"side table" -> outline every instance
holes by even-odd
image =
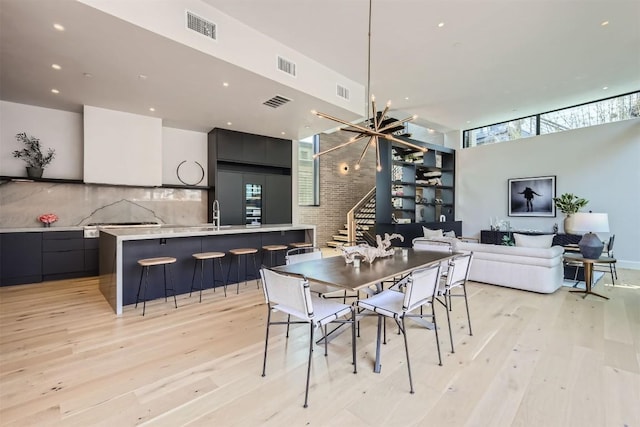
[[[582,262],[584,267],[585,284],[585,290],[571,290],[568,292],[579,293],[584,293],[583,298],[590,294],[606,299],[610,299],[607,297],[599,294],[592,291],[593,268],[594,264],[611,264],[616,263],[616,259],[614,258],[603,256],[597,259],[584,258],[580,253],[565,253],[563,257],[565,261]]]

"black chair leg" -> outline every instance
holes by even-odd
[[[314,340],[314,327],[313,323],[310,323],[310,335],[309,354],[308,359],[307,376],[306,380],[305,401],[303,407],[306,408],[308,407],[308,395],[309,391],[310,373],[311,367],[312,355]]]
[[[405,349],[409,379],[410,387],[410,393],[414,395],[414,390],[413,386],[409,354],[407,337],[404,317],[402,317],[401,323],[398,319],[394,319],[402,333],[404,339]]]

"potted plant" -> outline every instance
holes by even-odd
[[[37,137],[29,136],[25,132],[16,134],[16,139],[24,144],[25,148],[13,152],[14,157],[24,160],[27,164],[27,176],[33,178],[38,178],[42,177],[44,168],[55,158],[55,150],[51,148],[48,149],[46,155],[43,154],[40,143],[40,141]]]
[[[555,205],[561,212],[565,214],[564,225],[565,233],[574,234],[572,229],[573,219],[571,215],[575,213],[588,204],[588,200],[579,197],[571,193],[565,193],[558,197],[553,198]]]

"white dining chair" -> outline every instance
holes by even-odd
[[[407,337],[406,318],[429,318],[433,324],[433,330],[435,334],[439,365],[442,366],[435,309],[433,303],[437,292],[440,275],[440,262],[430,267],[415,270],[404,279],[400,287],[404,289],[404,293],[390,288],[370,297],[357,302],[358,307],[375,313],[378,317],[393,318],[404,338],[405,349],[410,386],[410,393],[414,394]],[[431,306],[431,314],[426,314],[422,309],[427,306]],[[380,335],[376,338],[380,340]]]
[[[438,290],[436,300],[443,305],[446,311],[451,347],[451,352],[455,353],[452,335],[452,331],[450,317],[450,312],[452,309],[451,297],[463,297],[465,301],[466,312],[468,321],[469,335],[472,336],[472,331],[466,284],[468,277],[473,256],[473,252],[457,255],[448,261],[447,270],[447,274],[441,279]],[[461,289],[461,294],[456,290]]]
[[[262,279],[264,293],[268,311],[262,376],[266,375],[266,364],[270,325],[287,325],[287,339],[289,334],[289,325],[294,324],[309,324],[310,329],[308,362],[304,403],[303,408],[308,406],[309,383],[314,339],[314,332],[317,327],[322,329],[324,338],[325,356],[327,356],[328,343],[326,326],[330,323],[350,323],[352,328],[352,356],[353,372],[357,374],[356,355],[356,343],[355,314],[353,306],[331,301],[311,295],[308,281],[303,277],[285,275],[263,267],[260,271]],[[287,321],[272,321],[272,313],[278,311],[287,315]]]

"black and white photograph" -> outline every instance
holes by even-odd
[[[553,200],[555,196],[556,188],[556,176],[546,176],[544,177],[516,178],[508,180],[509,198],[509,205],[508,216],[556,217],[556,208]]]

